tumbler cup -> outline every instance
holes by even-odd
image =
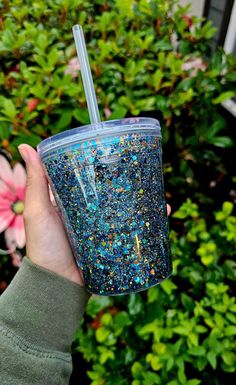
[[[38,151],[59,209],[77,264],[82,271],[87,289],[92,293],[102,295],[114,295],[141,291],[159,283],[170,275],[172,270],[168,232],[167,212],[164,194],[162,162],[161,132],[159,122],[151,118],[128,118],[119,120],[107,121],[69,130],[46,139],[39,144]]]

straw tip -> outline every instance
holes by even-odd
[[[73,26],[72,29],[75,30],[80,30],[82,27],[77,24]]]

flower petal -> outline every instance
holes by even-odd
[[[25,245],[25,231],[24,227],[23,216],[21,215],[16,215],[14,220],[5,232],[5,238],[7,246],[9,249],[13,247],[16,244],[18,248],[23,248]]]
[[[13,187],[14,186],[13,179],[13,173],[9,163],[4,156],[0,155],[0,178],[4,181],[6,181],[9,185]]]
[[[0,196],[5,199],[10,201],[12,203],[16,200],[16,196],[15,194],[4,181],[0,180]]]
[[[14,167],[13,169],[14,183],[15,188],[17,192],[17,196],[18,196],[20,200],[24,200],[25,196],[26,184],[26,172],[23,166],[19,163],[17,163]]]
[[[2,210],[0,213],[0,232],[1,232],[7,229],[9,225],[13,222],[15,215],[11,210]]]
[[[0,194],[4,193],[8,188],[6,184],[7,183],[4,183],[1,179],[0,181]]]
[[[7,210],[11,210],[12,202],[10,200],[5,198],[6,197],[2,197],[0,194],[0,215],[1,217],[1,212]]]

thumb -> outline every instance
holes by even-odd
[[[36,151],[30,146],[26,144],[21,144],[18,149],[26,165],[27,175],[27,184],[25,202],[25,212],[31,215],[40,214],[43,210],[47,210],[51,205],[47,180],[39,157]]]

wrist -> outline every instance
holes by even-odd
[[[55,262],[53,259],[49,260],[45,260],[41,258],[29,257],[30,261],[32,262],[38,266],[48,270],[53,273],[62,277],[66,279],[83,287],[85,286],[81,270],[78,268],[74,261],[61,263]]]

